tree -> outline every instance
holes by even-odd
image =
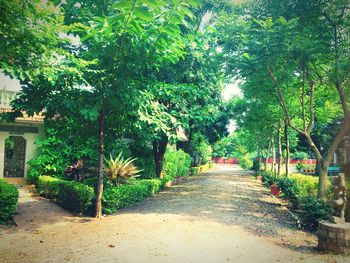
[[[96,216],[101,217],[101,200],[103,188],[103,158],[106,133],[120,134],[128,130],[138,115],[140,92],[148,87],[148,83],[155,81],[161,64],[173,63],[185,54],[184,49],[182,28],[194,17],[189,9],[192,5],[196,5],[196,1],[185,2],[181,1],[121,1],[113,2],[98,1],[93,3],[89,1],[73,1],[61,4],[61,11],[57,8],[57,12],[62,15],[62,9],[66,12],[65,27],[70,37],[74,34],[75,40],[60,46],[65,53],[65,57],[57,57],[51,67],[52,71],[44,76],[45,70],[40,70],[36,81],[29,81],[23,89],[19,98],[14,105],[19,110],[25,110],[30,113],[47,109],[47,117],[59,115],[63,117],[79,116],[95,125],[92,127],[98,127],[99,147],[98,174],[99,180],[96,207]],[[83,96],[86,100],[80,105],[79,95]],[[63,32],[57,30],[56,36]],[[44,81],[38,85],[40,80]]]
[[[230,39],[225,42],[226,52],[237,56],[227,56],[228,70],[244,79],[249,79],[256,74],[270,79],[270,83],[266,86],[270,93],[274,94],[283,112],[289,127],[295,130],[305,138],[320,164],[318,197],[324,198],[326,194],[327,170],[333,155],[341,140],[349,129],[350,119],[346,86],[348,82],[349,70],[349,62],[347,58],[349,54],[349,42],[346,37],[349,33],[348,1],[305,1],[289,1],[279,8],[273,5],[274,1],[258,1],[250,10],[249,15],[229,20],[226,24],[234,28],[226,27],[226,32]],[[312,136],[316,119],[318,123],[330,123],[336,118],[342,118],[342,123],[331,145],[324,153],[316,145]],[[300,99],[296,98],[293,94],[300,94]],[[263,11],[258,15],[261,6]],[[340,99],[334,102],[336,96]],[[284,14],[287,18],[281,17]]]

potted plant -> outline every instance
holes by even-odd
[[[271,184],[270,188],[271,194],[277,197],[278,197],[280,193],[280,190],[279,186],[274,183],[272,184]]]

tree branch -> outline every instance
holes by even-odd
[[[290,115],[288,109],[288,108],[284,99],[283,94],[277,79],[274,75],[272,71],[269,67],[267,67],[267,71],[270,77],[274,83],[277,89],[277,93],[276,97],[281,107],[284,112],[285,117],[288,124],[291,128],[300,133],[303,134],[304,132],[292,124]]]

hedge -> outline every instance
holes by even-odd
[[[208,163],[206,164],[194,167],[191,168],[191,175],[194,175],[199,173],[204,172],[216,166],[215,165],[214,163]]]
[[[62,207],[72,212],[86,214],[92,211],[93,204],[95,196],[94,189],[91,187],[83,184],[79,182],[72,181],[68,181],[48,176],[40,176],[38,179],[38,191],[40,195],[50,199]]]
[[[263,183],[268,187],[273,184],[277,184],[280,188],[282,193],[282,197],[285,197],[289,201],[293,208],[299,212],[304,227],[309,230],[313,231],[317,230],[318,225],[318,221],[330,218],[331,208],[328,202],[317,198],[318,182],[318,178],[310,175],[294,174],[287,177],[283,176],[277,177],[271,173],[267,172],[262,172],[261,174]],[[328,187],[328,192],[330,197],[330,187]]]
[[[109,187],[104,190],[102,200],[103,214],[111,214],[117,211],[118,209],[126,207],[136,202],[140,201],[149,196],[151,196],[159,192],[161,185],[161,181],[156,179],[149,180],[135,180],[134,184],[125,185],[121,185],[113,187]]]
[[[89,214],[93,211],[93,206],[95,199],[94,185],[96,184],[96,178],[91,178],[88,180],[84,180],[84,183],[73,181],[68,181],[48,176],[40,176],[38,179],[38,191],[40,195],[50,199],[62,207],[68,210],[76,213]],[[134,180],[130,182],[130,184],[125,185],[113,186],[106,184],[103,194],[102,200],[103,214],[111,214],[117,211],[118,209],[126,207],[147,197],[156,194],[161,189],[161,181],[157,179],[147,179],[143,180]]]
[[[17,189],[14,185],[10,184],[5,181],[1,179],[0,180],[0,224],[4,224],[8,222],[13,216],[16,211],[19,194],[18,190]]]

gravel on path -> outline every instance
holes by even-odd
[[[145,200],[132,207],[122,210],[116,215],[106,217],[101,220],[74,216],[43,199],[30,196],[28,202],[20,202],[17,221],[22,222],[16,226],[0,227],[0,262],[206,262],[350,262],[350,257],[340,255],[320,254],[316,249],[317,239],[315,235],[298,230],[295,220],[281,204],[278,199],[271,197],[266,189],[249,174],[232,165],[223,165],[212,171],[184,179],[182,183],[167,189],[156,196]]]

